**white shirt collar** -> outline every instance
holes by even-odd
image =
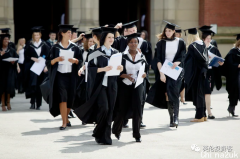
[[[110,50],[111,49],[112,50],[113,50],[111,46],[110,45],[110,49],[109,49],[107,49],[103,44],[101,47],[102,51],[106,50]]]
[[[69,40],[69,45],[66,47],[68,48],[72,42]],[[59,42],[59,45],[64,48],[61,42]]]
[[[135,61],[139,61],[137,60],[141,59],[141,53],[137,50],[136,49],[137,53],[135,59]],[[132,57],[129,52],[130,51],[125,51],[124,54],[127,54],[129,58],[133,61]]]
[[[38,47],[41,43],[42,42],[41,38],[37,43],[36,41],[32,44],[34,44],[34,46]]]
[[[203,45],[203,41],[201,40],[195,40],[197,41],[193,41],[195,42],[199,44],[199,45]]]

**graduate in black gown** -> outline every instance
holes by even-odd
[[[46,42],[47,45],[48,43],[49,48],[50,48],[57,43],[56,36],[56,32],[52,30],[51,30],[49,34],[49,38]]]
[[[214,117],[213,115],[210,108],[211,106],[211,92],[212,92],[215,85],[216,85],[217,90],[220,90],[222,85],[221,74],[221,66],[225,63],[220,61],[218,62],[220,66],[216,67],[208,66],[207,77],[206,75],[205,84],[205,95],[206,107],[208,114],[208,119],[215,119],[215,115]],[[221,57],[221,55],[217,47],[213,46],[211,43],[212,36],[214,36],[214,32],[211,30],[206,29],[202,29],[202,39],[204,42],[207,48],[208,52],[209,52],[219,57]],[[208,56],[211,57],[211,55]],[[209,61],[210,63],[210,60]]]
[[[118,29],[121,28],[123,28],[126,32],[123,34],[128,35],[135,33],[137,33],[137,28],[136,24],[138,21],[138,20],[123,24],[121,23],[119,23],[114,27]],[[115,40],[112,46],[112,47],[116,49],[120,52],[124,52],[128,50],[127,42],[127,38],[123,36],[118,36],[120,37],[115,38]],[[147,41],[140,37],[138,37],[139,42],[138,47],[137,47],[139,51],[145,55],[145,57],[147,57],[151,56],[152,55],[149,55],[153,53],[149,52],[148,45]],[[148,92],[150,85],[150,83],[148,79],[146,77],[144,80],[144,93],[143,97],[145,102],[146,96],[146,95]],[[124,127],[128,127],[127,122],[129,121],[125,121]],[[142,123],[141,122],[141,127],[145,127],[147,126]],[[144,108],[144,103],[143,106]]]
[[[225,58],[225,62],[223,66],[224,70],[223,74],[226,76],[226,89],[228,93],[229,102],[229,106],[227,110],[228,110],[229,114],[230,116],[230,113],[233,117],[237,117],[239,116],[235,114],[235,107],[237,106],[238,102],[238,100],[240,100],[240,77],[240,34],[237,34],[237,40],[235,44],[234,48],[232,48],[226,56]]]
[[[213,27],[211,26],[203,25],[205,26],[200,27],[199,29],[200,31],[209,30]],[[217,43],[214,39],[211,39],[211,43],[210,41],[211,45],[212,45],[216,47],[217,48],[218,48]],[[214,31],[213,33],[215,34]]]
[[[51,116],[55,117],[61,114],[62,118],[62,125],[59,130],[65,130],[67,126],[69,127],[72,125],[68,119],[68,115],[70,111],[73,106],[76,93],[77,81],[78,77],[77,73],[80,68],[82,64],[82,55],[79,49],[75,44],[70,41],[71,37],[71,29],[73,25],[59,25],[58,43],[53,46],[50,51],[48,57],[47,55],[46,64],[49,70],[50,86],[51,86],[49,98],[49,105]],[[72,58],[65,59],[64,54],[72,54]],[[59,62],[66,60],[65,65]]]
[[[12,29],[9,28],[2,28],[0,29],[2,34],[10,34],[10,30]],[[9,41],[9,47],[10,47],[15,50],[16,50],[15,45],[13,42]]]
[[[168,109],[169,114],[170,118],[170,127],[176,127],[177,129],[179,122],[179,99],[180,89],[182,84],[183,74],[183,70],[180,74],[177,80],[175,80],[167,76],[161,72],[160,71],[165,61],[166,60],[167,60],[173,63],[172,69],[174,69],[179,66],[179,67],[183,67],[184,54],[186,53],[186,47],[184,42],[180,39],[175,37],[175,27],[178,26],[169,22],[165,21],[167,24],[164,29],[161,35],[162,36],[161,40],[157,43],[157,61],[158,59],[157,65],[160,75],[160,77],[151,88],[148,94],[148,96],[146,102],[153,105],[153,106],[164,109]]]
[[[25,92],[24,83],[24,53],[26,49],[26,43],[25,45],[26,41],[25,38],[20,38],[18,41],[17,47],[17,51],[16,51],[19,56],[18,64],[20,68],[21,72],[20,70],[20,73],[18,73],[18,93],[23,93]]]
[[[102,34],[100,42],[101,47],[99,48],[88,56],[88,77],[87,81],[88,97],[86,103],[82,105],[74,111],[77,116],[85,123],[91,123],[96,122],[96,126],[94,130],[92,135],[95,139],[97,143],[101,144],[112,145],[111,132],[111,127],[113,112],[115,104],[117,93],[117,80],[118,76],[105,76],[106,72],[112,69],[112,66],[108,66],[108,62],[110,57],[115,54],[119,52],[111,47],[114,41],[114,35],[117,30],[118,29],[106,27],[102,27]],[[123,66],[121,65],[116,68],[122,72]]]
[[[188,31],[188,36],[187,34],[188,42],[188,48],[187,53],[184,64],[185,72],[184,77],[185,81],[186,95],[186,101],[193,101],[193,105],[196,106],[196,110],[195,119],[191,120],[191,122],[202,122],[207,120],[206,113],[205,92],[205,80],[207,75],[208,67],[208,52],[206,46],[203,41],[199,38],[199,35],[196,28],[190,28],[192,29],[187,29]]]
[[[46,59],[50,49],[48,45],[44,42],[41,39],[42,33],[41,35],[42,26],[32,27],[32,40],[29,45],[26,49],[24,55],[25,60],[24,62],[25,68],[24,73],[25,79],[24,81],[26,90],[25,91],[25,95],[27,99],[30,98],[30,102],[31,104],[30,109],[35,109],[40,110],[40,108],[42,104],[42,94],[40,88],[40,86],[43,81],[46,77],[47,67],[44,68],[40,75],[35,74],[35,73],[30,70],[32,66],[34,63],[39,61],[38,58],[41,57],[45,59]]]
[[[84,36],[86,39],[83,44],[84,50],[81,51],[83,58],[83,65],[78,72],[79,77],[78,80],[77,89],[76,98],[74,104],[73,110],[77,108],[81,105],[85,103],[86,101],[86,85],[85,78],[86,73],[85,68],[85,64],[87,56],[88,55],[90,51],[90,47],[94,45],[94,42],[92,37],[92,33],[90,32],[91,33],[86,33]],[[86,123],[82,122],[82,125],[86,125]]]
[[[17,61],[10,61],[12,62],[4,61],[4,59],[10,58],[8,57],[18,58],[16,51],[9,46],[10,35],[8,34],[0,34],[0,93],[2,105],[2,111],[12,110],[11,109],[10,98],[13,98],[15,95],[15,90],[17,86],[17,68],[19,72],[20,71],[18,67],[19,67]],[[6,102],[7,104],[7,110],[6,107]],[[7,99],[7,101],[4,100]]]
[[[180,91],[181,93],[180,94],[180,98],[181,96],[180,102],[184,104],[182,105],[187,105],[187,103],[185,101],[185,84],[184,79],[183,77],[182,84]],[[181,40],[185,41],[184,40],[183,38],[182,40],[182,29],[177,29],[175,30],[176,36],[176,37],[181,38]],[[184,57],[184,59],[186,55],[185,53]],[[183,64],[184,66],[184,63]]]
[[[122,128],[124,123],[124,119],[128,118],[126,119],[132,118],[133,134],[133,136],[136,140],[136,142],[141,142],[140,128],[142,116],[142,111],[143,107],[142,106],[143,102],[144,102],[142,97],[144,93],[144,86],[142,82],[139,86],[138,85],[135,89],[135,86],[140,68],[145,62],[145,73],[148,67],[149,67],[147,63],[144,55],[140,53],[137,49],[138,41],[138,33],[127,35],[129,50],[124,53],[123,56],[122,64],[124,68],[123,72],[121,74],[119,79],[118,77],[118,92],[116,106],[117,104],[118,108],[115,107],[116,111],[116,117],[114,117],[114,122],[112,130],[112,132],[116,137],[119,141],[122,130]],[[142,74],[142,78],[146,78],[146,73]]]

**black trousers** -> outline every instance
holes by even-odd
[[[42,105],[42,95],[40,87],[42,81],[38,80],[37,85],[36,87],[35,85],[35,90],[31,97],[30,103],[33,104],[37,103],[36,104],[36,106],[39,107]]]
[[[206,117],[206,107],[199,107],[201,108],[196,108],[195,120],[196,119],[201,119],[202,117]]]
[[[133,137],[135,138],[139,138],[141,137],[140,132],[140,127],[142,119],[142,102],[143,84],[142,84],[135,89],[135,85],[127,86],[123,86],[119,87],[119,105],[119,110],[113,124],[112,133],[115,134],[121,134],[123,125],[125,120],[124,120],[130,108],[132,109],[132,121]]]
[[[111,123],[108,122],[109,118],[109,115],[112,115],[110,114],[109,113],[109,95],[108,88],[103,86],[102,87],[97,100],[98,111],[96,119],[97,123],[97,124],[93,132],[93,134],[92,136],[96,138],[96,139],[99,143],[108,144],[112,144],[111,133]]]

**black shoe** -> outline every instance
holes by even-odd
[[[174,122],[174,126],[177,128],[179,124],[179,104],[177,105],[176,103],[174,106],[173,104],[174,114],[174,118],[173,116]]]
[[[211,106],[210,109],[213,109]]]
[[[229,117],[231,113],[232,117],[238,117],[238,115],[235,115],[235,111],[234,113],[235,109],[235,106],[229,106],[227,110],[228,110],[229,114]]]
[[[126,125],[123,125],[123,128],[128,128],[129,127],[127,123]]]
[[[208,119],[215,119],[215,116],[211,115],[212,116],[208,115]]]
[[[168,106],[168,110],[170,118],[170,127],[174,127],[173,118],[173,110],[172,106],[168,100],[167,104]]]
[[[141,138],[135,138],[136,140],[136,142],[141,142]]]
[[[35,109],[35,104],[31,104],[30,109]]]
[[[67,123],[67,127],[71,127],[71,123],[69,123],[71,122]]]
[[[82,125],[87,125],[87,123],[83,122],[82,121]]]
[[[70,114],[71,118],[75,118],[75,117],[70,109],[69,116]]]
[[[147,126],[145,125],[142,123],[141,122],[140,128],[145,128]]]
[[[40,106],[36,108],[36,110],[40,110]]]
[[[62,127],[62,126],[58,129],[63,130],[67,129],[65,128],[67,127]]]
[[[115,134],[115,136],[119,141],[120,139],[120,134]]]

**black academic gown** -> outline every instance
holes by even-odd
[[[116,105],[114,109],[114,122],[112,130],[113,134],[115,134],[119,135],[122,131],[122,127],[124,123],[124,119],[128,119],[132,118],[133,120],[133,137],[138,138],[140,138],[140,126],[142,118],[143,106],[145,100],[145,96],[143,99],[144,93],[144,83],[140,84],[137,88],[135,88],[135,84],[130,85],[126,85],[123,81],[123,78],[119,77],[118,80],[118,93],[116,103]],[[133,64],[141,63],[141,64],[145,63],[145,74],[147,71],[149,66],[143,54],[141,54],[141,59],[138,60],[133,62],[128,56],[127,54],[123,54],[123,57],[122,64],[124,68],[120,75],[125,74],[127,74],[126,65],[126,61],[127,61]]]
[[[218,48],[217,43],[213,38],[210,43],[211,44],[217,48]]]
[[[216,85],[216,89],[219,90],[220,90],[222,86],[221,71],[221,66],[217,67],[212,67],[212,68],[210,71],[208,68],[208,72],[207,74],[208,78],[210,75],[211,86],[210,88],[212,92],[213,90],[215,85]],[[221,55],[219,51],[215,46],[211,45],[206,49],[212,53],[220,57],[221,57]],[[207,78],[206,80],[208,80]]]
[[[24,93],[25,91],[24,85],[24,81],[25,73],[24,75],[25,70],[25,67],[24,62],[22,64],[18,63],[20,68],[20,73],[18,73],[18,78],[17,76],[18,80],[18,87],[17,85],[18,89],[18,93]],[[22,49],[24,49],[24,53],[27,47],[26,46]]]
[[[232,49],[231,49],[225,58],[225,62],[223,66],[224,72],[223,70],[225,77],[226,75],[226,89],[229,95],[229,100],[230,106],[236,106],[238,102],[239,99],[240,101],[240,95],[239,90],[240,86],[239,81],[239,75],[240,75],[239,71],[240,69],[238,67],[240,63],[240,51],[238,48],[234,48]]]
[[[109,57],[105,55],[105,51],[102,51],[101,47],[95,50],[103,53],[95,58],[97,59],[97,64],[94,63],[94,59],[92,59],[90,55],[93,56],[95,51],[91,53],[88,57],[88,80],[86,88],[87,90],[87,99],[86,103],[77,108],[74,112],[84,123],[98,123],[94,130],[92,136],[100,143],[108,144],[112,144],[111,135],[111,126],[113,111],[115,104],[117,93],[117,80],[118,76],[108,76],[108,82],[107,87],[103,86],[102,83],[104,78],[105,72],[97,73],[97,68],[102,68],[108,65],[108,59]],[[112,51],[112,55],[118,52],[117,50],[113,49]],[[106,101],[107,99],[107,103],[105,103]]]
[[[10,41],[8,46],[11,48],[16,51],[16,48],[14,43]]]
[[[0,56],[0,97],[4,92],[6,96],[6,94],[10,94],[10,96],[12,99],[15,95],[15,90],[17,87],[17,61],[13,64],[9,62],[5,61],[2,61],[2,60],[10,57],[17,58],[18,58],[18,56],[15,50],[10,47],[8,47],[8,48],[3,56]],[[1,52],[3,50],[1,49],[0,49]]]
[[[156,79],[157,80],[154,84],[149,91],[146,101],[148,103],[156,107],[164,109],[168,109],[167,104],[165,93],[167,92],[167,93],[169,100],[175,104],[179,104],[179,95],[183,77],[183,70],[182,72],[179,76],[179,77],[176,81],[167,76],[166,77],[166,83],[160,82],[160,78]],[[157,43],[156,62],[156,66],[159,61],[163,65],[165,60],[166,54],[165,52],[166,48],[166,40],[161,40]],[[183,67],[184,59],[184,55],[186,52],[185,42],[180,39],[179,38],[179,43],[178,47],[177,52],[173,60],[173,64],[175,62],[181,62],[179,66],[179,67]]]
[[[54,86],[56,82],[57,78],[56,77],[58,66],[58,62],[57,62],[53,65],[51,65],[51,61],[56,58],[59,57],[60,49],[63,50],[68,50],[70,49],[75,52],[73,57],[79,60],[79,63],[77,64],[72,64],[71,81],[70,87],[71,91],[70,90],[71,94],[69,96],[70,98],[68,103],[68,107],[73,107],[75,98],[76,96],[77,81],[78,77],[78,71],[81,67],[82,63],[82,54],[81,54],[79,49],[75,44],[71,43],[68,47],[69,48],[64,48],[58,44],[55,44],[51,49],[46,59],[46,64],[48,69],[49,75],[50,85],[49,104],[49,110],[52,116],[55,117],[59,115],[60,115],[59,103],[57,99],[57,93]]]
[[[41,48],[41,52],[39,56],[38,55],[35,50],[36,47],[31,42],[27,47],[24,54],[25,59],[24,63],[25,67],[24,73],[25,77],[24,82],[25,89],[26,87],[25,93],[26,99],[31,98],[30,104],[35,104],[35,100],[34,102],[35,99],[38,107],[41,106],[42,102],[42,96],[40,88],[41,83],[42,83],[46,76],[46,75],[43,71],[38,77],[38,75],[31,71],[30,70],[30,69],[34,63],[33,59],[32,61],[31,58],[32,57],[33,57],[37,58],[42,57],[46,59],[47,55],[48,57],[49,49],[50,49],[46,43],[44,42],[42,42],[39,46],[38,48],[42,47]]]
[[[195,105],[197,109],[198,108],[202,108],[206,107],[205,102],[205,93],[204,89],[205,85],[205,80],[208,68],[208,53],[206,47],[204,43],[201,45],[195,42],[193,42],[193,43],[189,45],[184,65],[185,71],[184,80],[185,78],[185,86],[186,92],[185,97],[186,101],[193,101],[193,105]]]

